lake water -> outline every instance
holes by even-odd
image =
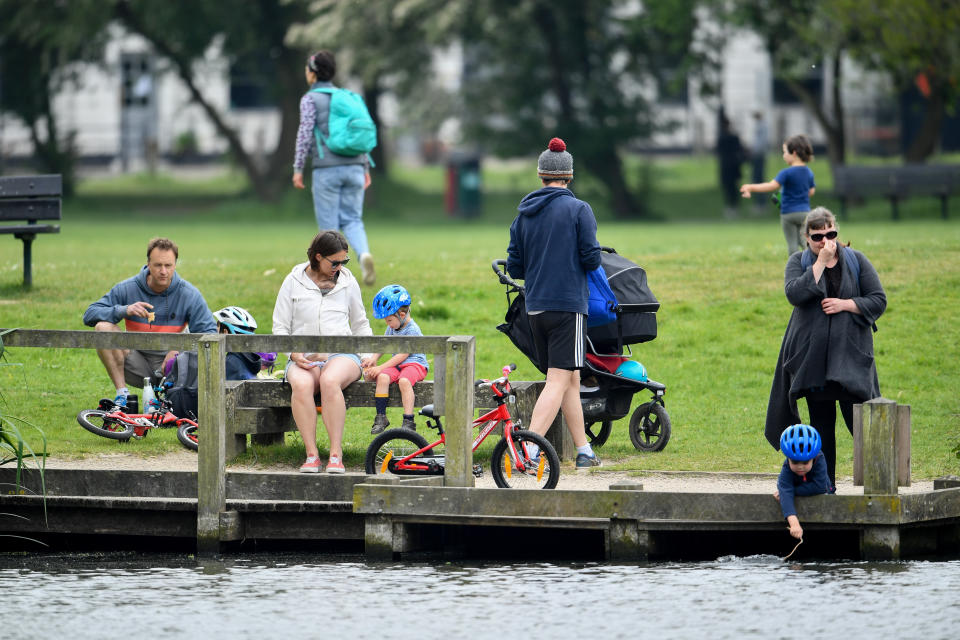
[[[0,628],[20,630],[6,637],[69,638],[210,638],[226,640],[281,638],[510,638],[697,638],[893,638],[954,639],[960,637],[960,561],[789,563],[772,556],[726,557],[711,562],[630,564],[368,563],[357,557],[254,555],[200,563],[186,556],[86,555],[25,556],[0,554],[0,601],[4,615]]]

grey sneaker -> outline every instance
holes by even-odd
[[[371,428],[371,434],[378,434],[382,432],[389,426],[390,422],[385,414],[376,414],[373,424]]]
[[[374,284],[375,280],[375,272],[373,256],[369,253],[363,253],[360,257],[360,261],[362,277],[362,280],[365,285],[370,286]]]
[[[577,470],[586,469],[593,467],[601,467],[601,462],[599,458],[595,453],[591,456],[586,454],[581,453],[577,455],[575,465]]]
[[[408,418],[403,418],[401,428],[416,431],[416,424],[414,419]]]

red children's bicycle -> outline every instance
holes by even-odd
[[[521,422],[513,420],[507,407],[507,402],[516,402],[508,378],[511,371],[516,370],[516,364],[503,367],[503,376],[495,380],[482,380],[477,385],[490,387],[498,406],[474,420],[472,424],[480,430],[471,446],[474,451],[498,425],[503,427],[503,436],[493,449],[491,460],[491,469],[496,486],[505,488],[554,489],[560,478],[560,461],[555,449],[547,439],[536,433],[518,428]],[[442,448],[445,443],[445,433],[439,417],[433,414],[433,405],[426,405],[419,413],[427,418],[427,426],[438,430],[440,438],[431,444],[417,432],[407,429],[393,429],[385,431],[372,441],[366,452],[365,469],[368,474],[423,475],[444,475],[445,455]],[[481,465],[474,464],[474,475],[478,477],[483,473]]]
[[[99,436],[122,441],[144,437],[151,428],[177,428],[178,439],[185,447],[197,450],[196,440],[197,423],[194,419],[177,417],[170,411],[171,403],[165,399],[160,400],[159,410],[149,413],[127,414],[123,408],[115,406],[111,400],[105,398],[101,400],[97,409],[88,409],[80,411],[77,416],[78,423],[87,430]]]

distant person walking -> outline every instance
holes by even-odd
[[[751,145],[751,161],[752,175],[751,180],[755,183],[759,183],[764,180],[765,172],[765,158],[770,146],[768,127],[761,111],[755,111],[753,114],[754,123],[752,144]],[[755,202],[755,207],[758,211],[763,209],[767,202],[762,198],[758,198]]]
[[[774,179],[765,183],[745,184],[739,189],[744,198],[750,198],[753,193],[768,193],[780,190],[779,199],[781,211],[781,225],[789,254],[803,250],[806,245],[804,225],[810,210],[810,199],[815,193],[814,173],[806,164],[813,159],[813,150],[809,139],[803,135],[796,135],[787,139],[782,145],[783,159],[788,167],[780,171]]]
[[[741,178],[741,168],[744,158],[744,150],[740,139],[734,131],[729,120],[724,114],[720,116],[720,129],[717,141],[716,152],[719,160],[720,182],[724,200],[724,217],[729,218],[736,218],[739,202],[737,186]]]
[[[338,230],[343,232],[359,259],[363,283],[369,286],[375,283],[374,259],[370,251],[362,217],[364,193],[371,183],[368,154],[340,155],[331,151],[327,145],[332,95],[328,90],[337,90],[331,81],[337,71],[334,54],[328,51],[320,51],[309,57],[305,70],[305,77],[310,89],[302,98],[300,104],[300,123],[295,146],[293,184],[296,189],[304,189],[303,170],[308,155],[312,160],[312,191],[316,218],[320,233],[326,230]]]

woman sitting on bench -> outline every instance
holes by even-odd
[[[281,286],[274,309],[272,333],[279,335],[372,335],[357,280],[346,267],[348,246],[345,237],[337,231],[325,231],[316,235],[307,251],[308,262],[296,265]],[[318,473],[321,469],[316,433],[316,414],[314,397],[319,389],[323,409],[322,417],[330,442],[326,473],[344,473],[342,443],[346,411],[343,389],[361,378],[363,368],[377,364],[370,354],[338,353],[295,353],[289,353],[285,376],[292,389],[291,406],[293,417],[305,445],[307,458],[299,471],[307,473]]]

